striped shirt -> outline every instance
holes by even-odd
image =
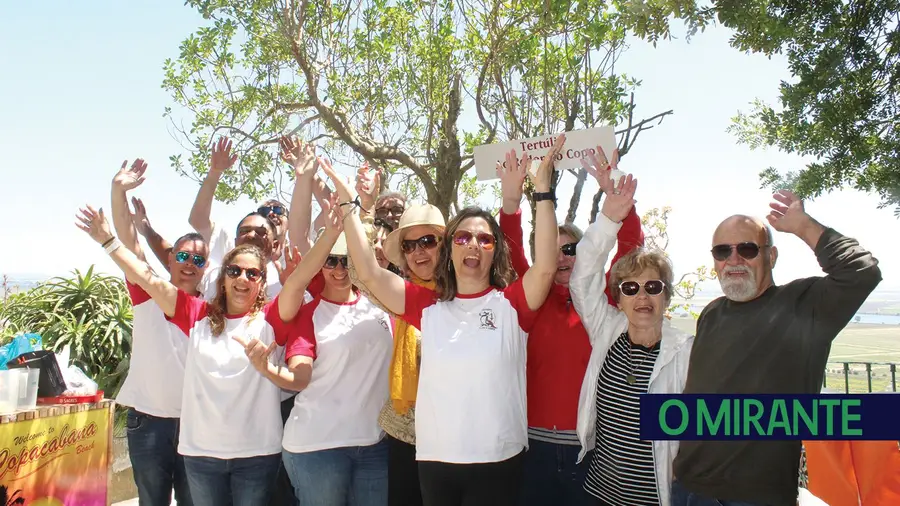
[[[570,430],[556,430],[533,427],[528,427],[528,438],[547,443],[571,446],[580,446],[581,444],[576,431]]]
[[[635,506],[658,506],[659,502],[652,447],[652,442],[639,440],[639,395],[648,392],[649,380],[659,353],[658,342],[652,349],[630,343],[627,331],[616,340],[609,351],[599,374],[596,403],[597,414],[596,427],[596,444],[585,483],[585,490],[607,504]],[[629,376],[633,376],[633,384],[628,383]]]

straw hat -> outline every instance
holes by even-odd
[[[383,246],[385,255],[390,262],[398,266],[405,266],[406,262],[401,247],[401,243],[407,230],[412,227],[422,225],[433,227],[440,234],[442,234],[446,226],[443,215],[437,207],[429,204],[414,204],[407,207],[400,219],[397,229],[390,233],[385,240]]]

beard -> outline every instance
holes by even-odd
[[[747,266],[735,266],[733,267],[727,267],[717,276],[722,290],[726,297],[730,300],[738,302],[745,302],[754,298],[757,294],[758,289],[756,276]],[[728,277],[728,273],[739,272],[745,273],[745,276],[740,278],[732,278]]]

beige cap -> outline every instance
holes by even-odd
[[[399,221],[398,228],[389,234],[385,240],[383,246],[385,255],[392,264],[399,266],[405,266],[405,259],[401,247],[401,242],[405,236],[406,230],[412,227],[423,225],[433,227],[438,234],[442,234],[446,226],[443,215],[437,207],[429,204],[413,204],[406,208]]]

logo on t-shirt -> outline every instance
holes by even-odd
[[[485,329],[496,330],[497,326],[496,328],[494,321],[494,312],[490,309],[486,309],[481,311],[479,315],[481,324],[480,328]]]
[[[387,318],[383,317],[379,319],[379,322],[381,325],[385,330],[389,330],[389,326]]]

